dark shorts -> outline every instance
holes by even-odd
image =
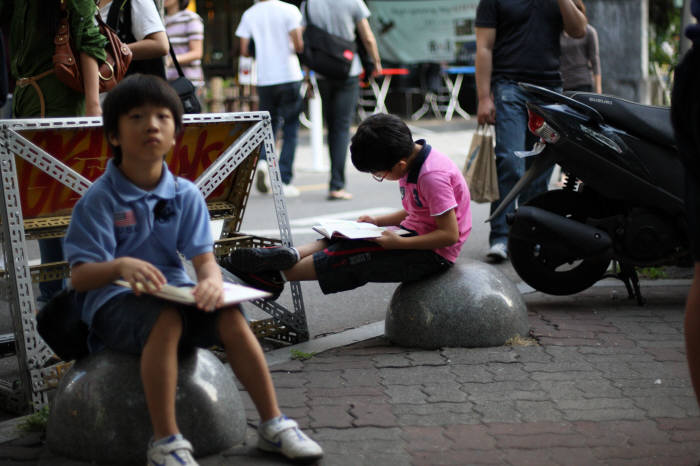
[[[353,240],[332,240],[324,250],[316,252],[313,256],[314,264],[318,282],[323,293],[328,294],[353,289],[369,282],[400,282],[415,281],[447,269],[453,264],[432,250],[386,250],[374,242]]]
[[[218,320],[219,312],[204,312],[193,306],[180,305],[149,295],[143,295],[137,296],[131,293],[125,293],[111,299],[98,310],[93,319],[88,340],[90,351],[94,353],[107,348],[126,353],[135,354],[140,354],[157,319],[163,309],[174,307],[179,311],[183,322],[183,331],[180,343],[182,349],[197,347],[207,348],[216,345],[221,345],[218,329]]]

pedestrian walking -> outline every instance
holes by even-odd
[[[355,54],[348,76],[343,79],[330,79],[324,76],[319,76],[318,85],[322,103],[322,110],[328,133],[328,143],[330,159],[330,176],[327,200],[349,200],[353,196],[346,190],[345,167],[350,137],[350,127],[355,117],[359,95],[359,76],[362,71],[362,66],[358,54]],[[330,33],[351,41],[356,41],[356,31],[369,54],[375,62],[375,74],[381,74],[382,67],[375,39],[367,19],[370,15],[369,10],[361,0],[308,0],[302,4],[302,11],[305,16],[305,24],[310,23]]]
[[[532,159],[523,160],[515,155],[515,151],[525,150],[529,142],[535,143],[534,136],[529,134],[527,128],[528,117],[526,105],[529,96],[517,86],[520,81],[544,86],[556,90],[561,90],[560,61],[560,35],[563,30],[573,37],[581,37],[585,34],[586,18],[576,7],[572,0],[479,0],[475,19],[477,48],[476,59],[476,79],[478,103],[478,124],[496,124],[496,155],[499,190],[503,198],[523,175]],[[508,259],[507,243],[508,231],[506,216],[515,210],[515,200],[492,220],[487,257],[496,263]],[[530,185],[530,189],[520,195],[519,202],[523,203],[538,193],[546,191],[551,169]],[[501,203],[499,199],[491,204],[491,212],[495,211]]]
[[[255,45],[255,56],[257,64],[257,91],[259,99],[259,109],[269,111],[274,135],[282,127],[282,147],[279,159],[279,165],[283,194],[287,197],[296,197],[300,195],[299,190],[291,184],[293,176],[293,166],[298,138],[299,118],[303,101],[300,91],[303,77],[297,54],[303,52],[302,27],[302,15],[296,6],[277,0],[261,0],[244,12],[235,34],[240,40],[240,52],[242,56],[250,56],[249,46],[252,39]],[[262,148],[256,175],[256,186],[260,192],[268,192],[270,188],[267,162]]]
[[[581,38],[573,38],[563,30],[561,34],[560,43],[561,50],[560,67],[564,90],[602,93],[602,83],[599,52],[599,44],[597,30],[587,23],[585,35]],[[587,11],[582,0],[574,0],[576,7],[585,15]]]

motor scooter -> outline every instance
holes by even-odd
[[[520,87],[534,97],[528,104],[529,130],[541,138],[531,150],[515,154],[522,157],[535,156],[529,169],[503,200],[488,221],[498,214],[532,182],[557,163],[567,177],[562,189],[551,190],[528,200],[506,218],[510,226],[508,248],[512,265],[521,278],[536,290],[555,295],[569,295],[585,290],[603,277],[614,276],[624,281],[630,297],[643,304],[636,267],[686,264],[689,257],[689,242],[684,210],[684,170],[675,145],[669,108],[643,105],[612,96],[583,92],[560,93],[531,84],[519,83]]]

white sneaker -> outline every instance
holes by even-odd
[[[261,450],[271,452],[280,453],[289,459],[303,461],[310,461],[321,458],[323,454],[322,448],[299,429],[297,423],[284,415],[261,424],[258,428],[258,442],[257,447]]]
[[[266,193],[270,192],[270,188],[269,173],[268,164],[266,160],[259,160],[256,169],[256,186],[257,190],[261,193]]]
[[[494,262],[499,263],[507,259],[508,255],[507,248],[505,243],[496,243],[492,245],[486,256]]]
[[[148,466],[199,466],[192,456],[193,448],[190,442],[180,436],[173,435],[169,439],[167,443],[161,444],[154,446],[150,445],[147,454]]]
[[[288,198],[299,197],[300,195],[300,191],[294,186],[290,184],[282,184],[282,191],[284,196]]]

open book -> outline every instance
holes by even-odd
[[[363,239],[368,239],[380,237],[383,231],[388,230],[394,231],[397,235],[407,235],[411,232],[395,226],[382,227],[369,223],[341,220],[329,220],[323,221],[312,227],[313,230],[328,238]]]
[[[242,302],[271,296],[270,293],[246,286],[228,282],[223,282],[223,289],[224,296],[222,308]],[[195,286],[175,286],[166,284],[157,292],[152,294],[161,298],[171,301],[184,304],[195,304],[194,295],[191,293]],[[130,284],[126,281],[122,280],[115,280],[115,284],[129,288],[131,288]],[[140,286],[140,291],[146,293],[150,293],[142,286]]]

